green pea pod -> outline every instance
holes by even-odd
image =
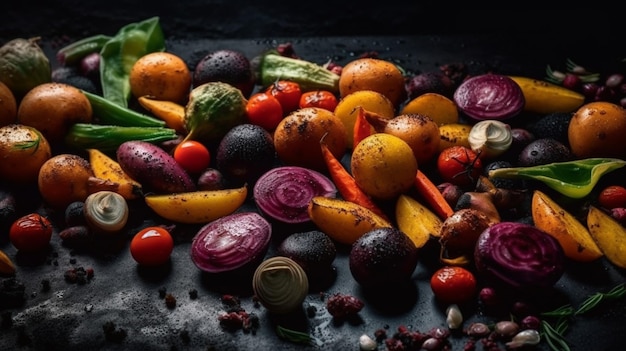
[[[602,176],[612,171],[626,166],[626,161],[614,158],[589,158],[575,161],[560,162],[528,167],[517,167],[494,169],[489,172],[489,177],[510,178],[525,178],[540,181],[559,193],[572,198],[583,198],[589,194]]]
[[[141,57],[152,52],[165,51],[165,39],[159,21],[159,17],[153,17],[141,22],[133,23],[127,25],[120,29],[117,34],[104,44],[100,52],[101,56],[100,71],[102,91],[105,98],[126,108],[131,95],[129,78],[130,72],[135,62]]]

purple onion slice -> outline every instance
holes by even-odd
[[[479,237],[476,245],[474,255],[477,272],[487,278],[514,288],[526,289],[531,288],[548,288],[553,286],[563,274],[565,269],[565,256],[562,248],[556,239],[532,225],[513,222],[501,222],[493,225],[483,231]]]
[[[254,200],[259,210],[267,216],[284,223],[303,223],[310,220],[307,210],[308,205],[311,199],[316,196],[335,197],[338,192],[333,182],[326,176],[316,171],[306,168],[295,166],[282,166],[270,170],[261,176],[255,184],[253,191]]]
[[[223,217],[207,224],[200,229],[192,241],[191,248],[191,259],[200,270],[211,273],[218,273],[232,271],[244,266],[249,263],[261,262],[267,252],[271,239],[271,225],[261,216],[255,212],[240,212]]]
[[[472,77],[461,83],[454,93],[453,98],[459,109],[468,116],[476,120],[484,120],[488,119],[503,120],[511,118],[519,114],[522,110],[525,104],[525,99],[522,91],[519,85],[508,76],[495,74],[484,74]]]

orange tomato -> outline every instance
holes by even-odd
[[[259,126],[270,132],[274,130],[283,118],[283,109],[281,103],[274,95],[264,92],[258,93],[251,96],[247,102],[246,107],[246,113],[248,121],[251,123]]]

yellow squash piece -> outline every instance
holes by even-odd
[[[167,127],[174,129],[177,132],[181,134],[186,134],[186,129],[184,120],[185,116],[185,107],[175,102],[155,99],[148,96],[142,96],[138,98],[139,104],[149,112],[166,123]]]
[[[609,215],[596,207],[590,206],[587,218],[587,225],[589,232],[600,248],[608,261],[621,268],[626,270],[626,228]]]
[[[469,141],[469,135],[472,128],[472,125],[460,123],[453,123],[449,124],[446,124],[439,127],[440,137],[439,150],[440,152],[449,147],[454,146],[463,146],[469,148],[471,148]]]
[[[343,199],[319,196],[315,196],[309,203],[308,210],[309,216],[312,221],[318,228],[332,239],[340,243],[350,245],[352,244],[365,233],[377,228],[392,227],[391,223],[367,208],[352,202]]]
[[[0,250],[0,276],[11,276],[15,274],[16,270],[15,266],[11,260],[6,254],[4,251]]]
[[[564,87],[541,80],[519,76],[510,76],[520,87],[523,93],[525,100],[524,110],[530,112],[541,114],[560,113],[564,113],[573,112],[583,105],[585,98],[582,94]]]
[[[233,213],[242,206],[246,199],[248,191],[246,185],[239,188],[190,192],[159,195],[148,195],[144,197],[145,202],[155,213],[164,218],[178,223],[191,224],[200,224],[207,223],[222,217]]]
[[[110,190],[122,195],[127,200],[138,199],[142,194],[142,185],[129,176],[121,167],[117,161],[108,156],[108,155],[97,149],[87,149],[90,164],[96,178],[97,178],[109,181],[115,185]]]
[[[396,202],[395,212],[398,229],[406,234],[413,242],[417,248],[423,247],[431,237],[439,237],[441,233],[442,221],[435,213],[410,196],[402,194],[398,198]]]
[[[559,205],[546,194],[536,189],[533,194],[531,206],[532,210],[532,218],[536,227],[557,239],[561,245],[566,256],[573,261],[584,262],[594,261],[604,255],[585,226],[579,221],[574,216]]]

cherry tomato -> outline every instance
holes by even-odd
[[[47,248],[51,240],[53,229],[51,222],[45,217],[37,213],[31,213],[15,220],[12,225],[9,232],[9,237],[11,242],[19,251],[30,252],[37,252]]]
[[[483,167],[482,162],[477,153],[470,148],[456,145],[446,148],[439,154],[437,162],[437,169],[444,181],[463,187],[474,186],[483,171]]]
[[[598,197],[598,201],[601,206],[607,209],[612,209],[617,208],[626,207],[626,188],[618,185],[613,185],[605,188],[601,191]]]
[[[301,89],[299,84],[295,82],[284,80],[279,80],[267,88],[265,92],[272,95],[279,100],[283,111],[283,115],[287,114],[295,110],[299,107],[299,103],[302,93]]]
[[[462,304],[468,302],[477,295],[477,283],[474,274],[467,269],[459,266],[446,266],[437,270],[432,276],[430,282],[431,288],[436,299],[446,304]]]
[[[163,264],[169,261],[173,248],[173,239],[169,231],[162,227],[156,226],[150,226],[139,231],[132,239],[130,245],[130,252],[133,258],[138,264],[148,266],[154,266]]]
[[[248,101],[246,107],[246,114],[249,122],[256,125],[260,126],[268,131],[273,131],[279,124],[283,117],[283,110],[281,104],[278,99],[271,94],[263,92],[252,94]]]
[[[299,106],[300,108],[311,107],[316,107],[323,108],[330,111],[334,111],[338,103],[338,101],[335,95],[329,91],[321,90],[316,90],[303,93],[300,99]]]
[[[189,141],[185,141],[178,145],[174,150],[173,156],[176,162],[189,173],[198,174],[207,168],[210,163],[210,153],[207,147],[203,143],[191,140]]]

